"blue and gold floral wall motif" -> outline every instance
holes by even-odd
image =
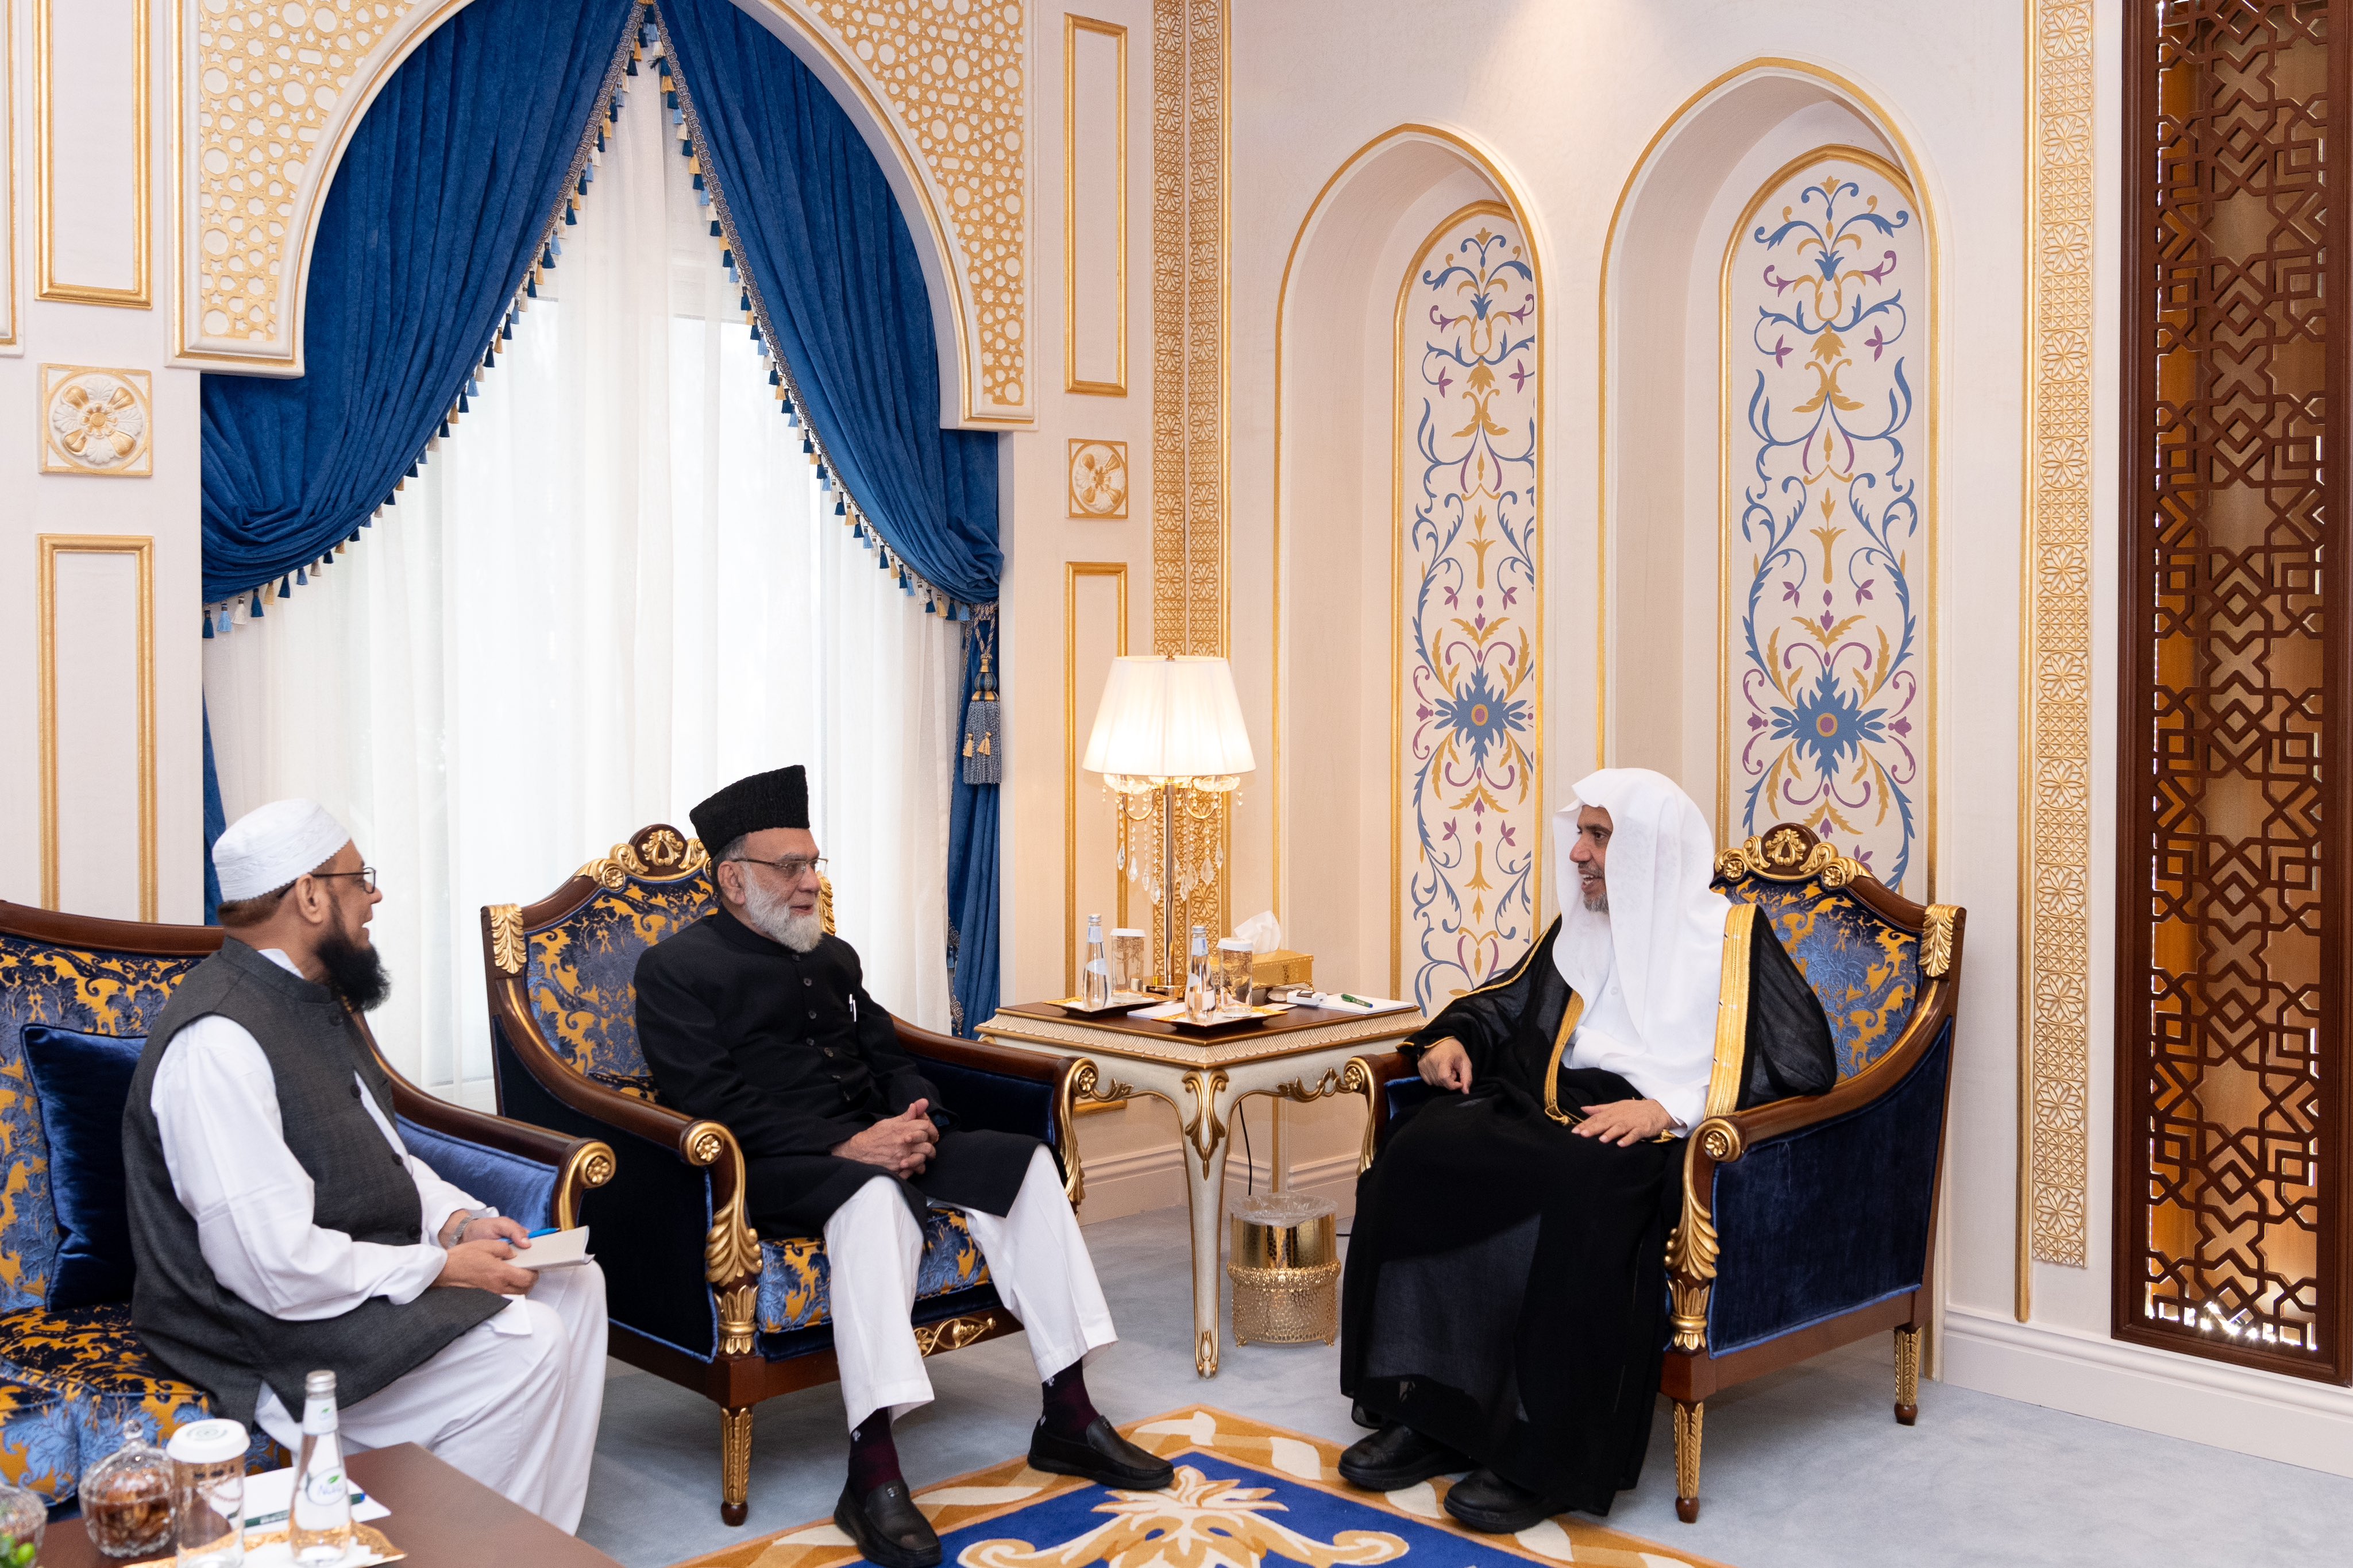
[[[1487,201],[1456,213],[1430,236],[1401,284],[1397,331],[1395,733],[1397,775],[1392,961],[1395,992],[1432,1013],[1517,960],[1537,934],[1541,850],[1542,600],[1539,572],[1540,353],[1538,279],[1524,236],[1507,207]]]
[[[1884,160],[1852,148],[1821,148],[1782,169],[1759,190],[1728,239],[1724,271],[1724,614],[1720,693],[1719,831],[1730,842],[1786,820],[1803,824],[1897,889],[1921,885],[1922,796],[1929,762],[1926,610],[1929,397],[1928,236],[1908,180]]]

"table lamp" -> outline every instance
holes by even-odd
[[[1239,788],[1241,774],[1254,770],[1254,760],[1229,662],[1221,657],[1121,657],[1113,661],[1082,765],[1103,775],[1106,785],[1121,796],[1123,823],[1149,816],[1132,814],[1128,804],[1156,796],[1161,824],[1161,980],[1169,984],[1182,970],[1173,910],[1179,897],[1190,897],[1190,881],[1180,887],[1176,824],[1180,808],[1201,821],[1213,815],[1216,797]]]

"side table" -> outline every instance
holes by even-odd
[[[1216,1375],[1219,1359],[1221,1200],[1231,1115],[1238,1101],[1252,1094],[1304,1103],[1337,1094],[1362,1095],[1368,1110],[1358,1169],[1371,1161],[1378,1088],[1363,1058],[1379,1053],[1423,1026],[1422,1015],[1413,1010],[1374,1016],[1305,1007],[1247,1028],[1205,1037],[1160,1022],[1118,1017],[1082,1021],[1050,1003],[1007,1005],[979,1028],[979,1035],[1082,1059],[1071,1079],[1073,1100],[1119,1101],[1147,1094],[1169,1103],[1180,1122],[1190,1222],[1196,1368],[1201,1377]],[[1082,1173],[1073,1197],[1084,1195]]]

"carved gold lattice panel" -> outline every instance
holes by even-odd
[[[1034,405],[1029,371],[1028,165],[1029,84],[1026,70],[1029,7],[1018,0],[767,0],[794,13],[839,49],[883,104],[905,149],[920,164],[954,264],[964,273],[959,307],[966,360],[964,416],[977,422],[1029,422]]]
[[[2344,1358],[2341,1296],[2332,1279],[2341,1217],[2333,983],[2343,849],[2324,816],[2324,670],[2339,653],[2342,589],[2325,593],[2321,562],[2337,498],[2320,460],[2332,410],[2327,362],[2346,350],[2323,306],[2328,245],[2329,5],[2202,0],[2169,6],[2141,53],[2135,136],[2156,158],[2132,278],[2144,370],[2126,426],[2146,458],[2126,550],[2128,657],[2143,700],[2126,708],[2126,767],[2147,782],[2130,804],[2137,829],[2119,867],[2131,898],[2150,888],[2147,918],[2124,943],[2122,1067],[2134,1134],[2123,1140],[2120,1328],[2185,1347],[2324,1376]]]

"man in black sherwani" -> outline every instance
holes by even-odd
[[[1024,1325],[1045,1392],[1029,1457],[1031,1467],[1128,1489],[1156,1489],[1173,1479],[1172,1466],[1124,1440],[1092,1406],[1082,1377],[1082,1358],[1116,1337],[1052,1155],[1035,1138],[957,1126],[953,1110],[897,1041],[892,1017],[865,990],[856,950],[823,930],[818,906],[824,865],[810,830],[805,769],[794,766],[739,780],[700,804],[690,816],[712,858],[720,910],[644,952],[635,973],[639,1043],[663,1102],[729,1126],[745,1154],[749,1220],[764,1237],[822,1235],[830,1269],[830,1309],[850,1436],[849,1475],[834,1520],[881,1568],[928,1568],[941,1560],[937,1537],[911,1500],[889,1432],[893,1416],[933,1397],[910,1321],[923,1247],[921,1218],[927,1205],[962,1210],[1003,1302]]]

